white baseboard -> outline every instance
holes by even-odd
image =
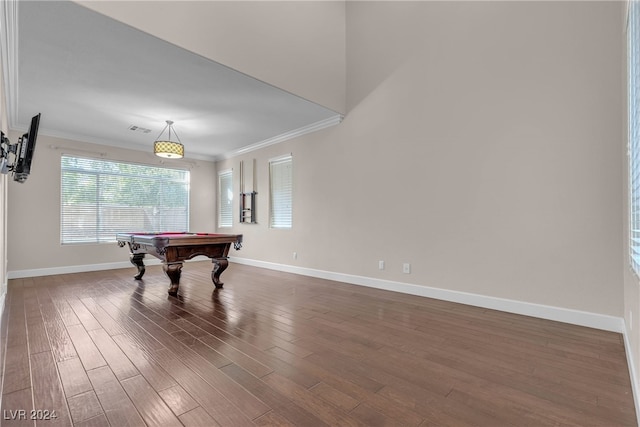
[[[236,257],[229,257],[231,262],[308,276],[343,282],[357,285],[409,294],[502,311],[583,326],[620,333],[624,333],[624,318],[571,309],[475,294],[457,291],[367,277],[307,268]]]
[[[37,269],[23,270],[7,271],[7,279],[14,279],[23,278],[75,273],[126,268],[136,268],[128,261],[118,262],[81,265],[58,267],[45,268]],[[145,265],[156,265],[160,264],[160,261],[150,257],[145,259]]]

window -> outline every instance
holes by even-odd
[[[219,173],[218,178],[218,227],[230,227],[233,225],[232,214],[232,203],[233,199],[232,180],[232,170]]]
[[[640,12],[638,3],[634,1],[629,1],[629,9],[627,35],[628,61],[628,121],[629,179],[629,185],[630,199],[629,203],[630,227],[630,262],[635,271],[640,275],[640,27]]]
[[[189,171],[95,159],[73,157],[64,155],[61,160],[61,244],[113,242],[117,232],[144,232],[189,231]]]
[[[293,190],[292,163],[292,157],[290,155],[270,160],[270,226],[274,228],[292,228],[292,196]]]

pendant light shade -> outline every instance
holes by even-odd
[[[184,147],[181,143],[169,141],[161,141],[159,140],[154,142],[154,152],[157,156],[167,158],[182,158],[184,155]]]
[[[166,125],[154,143],[154,154],[160,157],[174,159],[182,158],[184,155],[184,147],[173,128],[173,121],[167,120]],[[161,138],[163,134],[168,128],[168,138],[164,139]],[[178,142],[171,141],[171,136],[172,130]]]

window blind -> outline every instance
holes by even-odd
[[[292,160],[292,156],[286,156],[270,161],[270,226],[274,228],[292,228],[292,201],[293,187]]]
[[[628,60],[628,116],[629,185],[630,233],[629,237],[631,264],[636,273],[640,275],[640,104],[640,11],[637,1],[629,1],[629,8],[627,34]]]
[[[232,179],[232,170],[221,172],[218,176],[218,207],[219,205],[218,214],[218,227],[231,227],[233,224],[233,215],[232,204],[233,200]]]
[[[63,155],[61,159],[61,244],[113,242],[117,232],[144,232],[189,231],[189,171],[136,164],[77,157]]]

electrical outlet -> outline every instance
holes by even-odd
[[[385,264],[384,260],[380,260],[379,263],[379,270],[384,270],[385,266]]]
[[[408,274],[412,273],[411,272],[411,267],[410,263],[404,263],[403,266],[403,273]]]
[[[296,260],[297,260],[298,256],[297,252],[293,252],[293,259]]]

